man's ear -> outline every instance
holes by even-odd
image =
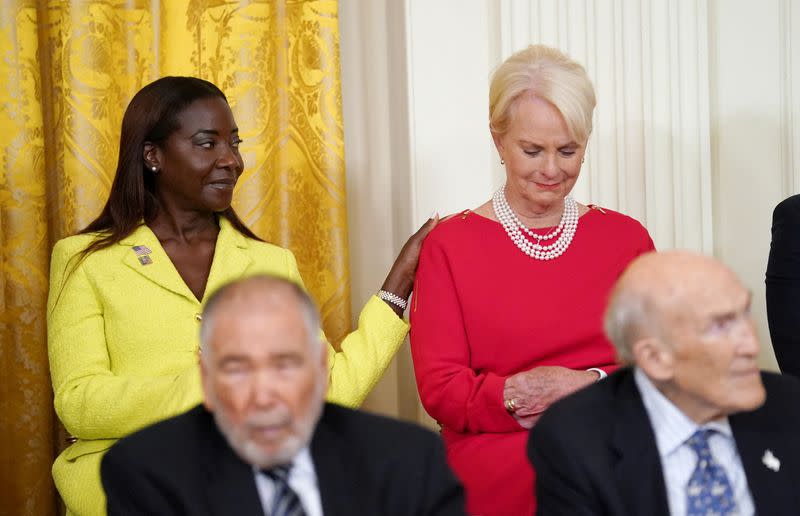
[[[657,381],[669,381],[674,375],[674,358],[673,351],[670,346],[661,339],[657,337],[646,337],[635,342],[632,347],[632,351],[635,364],[651,379]]]
[[[328,365],[329,357],[328,348],[329,344],[322,338],[319,344],[321,348],[320,351],[320,365],[323,370],[328,371]]]
[[[321,348],[320,351],[320,360],[319,364],[320,370],[320,375],[324,375],[325,381],[325,385],[328,386],[330,381],[329,360],[329,354],[328,349],[329,345],[326,340],[321,338],[321,342],[319,344]]]
[[[143,158],[145,165],[149,168],[155,167],[160,170],[160,167],[158,147],[154,143],[150,142],[145,142],[143,148]]]

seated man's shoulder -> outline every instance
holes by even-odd
[[[111,447],[109,454],[113,456],[123,456],[128,460],[132,460],[137,462],[148,463],[154,455],[164,458],[170,457],[189,456],[190,448],[201,442],[207,442],[208,433],[213,427],[212,416],[204,409],[202,405],[198,405],[186,413],[158,422],[121,439]]]
[[[761,371],[762,379],[767,390],[774,389],[781,392],[792,393],[800,393],[800,379],[792,375],[787,375],[775,372],[765,371]]]
[[[402,421],[384,416],[363,411],[350,409],[336,404],[327,403],[325,407],[325,423],[328,430],[334,433],[350,439],[357,439],[363,448],[371,452],[373,448],[381,450],[381,453],[395,453],[402,454],[407,453],[409,449],[414,449],[419,445],[427,443],[432,444],[439,443],[440,439],[437,434],[416,424]]]
[[[784,427],[791,427],[800,429],[800,407],[800,379],[792,375],[767,372],[762,372],[762,379],[767,395],[765,403],[753,413],[768,419],[779,420]]]
[[[352,513],[392,515],[418,514],[439,515],[464,515],[463,489],[447,464],[443,443],[439,435],[418,425],[327,403],[311,445],[318,475],[342,476],[342,466],[346,465],[347,472],[341,481],[344,490],[353,489],[358,492],[354,499],[359,504]]]
[[[624,369],[611,374],[606,378],[574,393],[556,402],[544,412],[541,419],[534,428],[541,425],[554,425],[575,428],[590,428],[595,431],[612,421],[608,416],[611,405],[622,396],[637,395],[632,391],[620,389],[621,384],[628,381],[632,382],[632,373],[628,370]]]

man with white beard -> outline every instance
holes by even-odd
[[[109,514],[223,514],[280,516],[376,514],[387,515],[464,515],[463,491],[446,464],[442,445],[437,435],[415,426],[325,403],[324,396],[328,386],[327,354],[319,333],[319,316],[313,302],[300,287],[286,280],[267,276],[256,276],[229,284],[211,296],[204,307],[201,331],[201,376],[205,402],[186,413],[154,425],[119,441],[103,459],[101,470]]]

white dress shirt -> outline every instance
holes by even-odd
[[[288,483],[298,496],[307,516],[323,516],[322,504],[316,474],[309,450],[306,446],[299,451],[292,462],[292,466],[289,472]],[[271,516],[268,509],[271,507],[275,489],[274,482],[258,468],[253,468],[257,488],[262,507],[266,516]]]
[[[697,455],[686,442],[699,428],[706,428],[714,430],[709,439],[709,447],[716,462],[722,466],[731,485],[738,516],[752,516],[754,512],[754,505],[741,461],[727,417],[718,419],[700,426],[689,418],[657,389],[642,371],[637,368],[634,371],[634,377],[655,434],[657,448],[659,452],[670,512],[674,516],[686,516],[686,487],[697,463]]]

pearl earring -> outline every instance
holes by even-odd
[[[151,168],[152,172],[157,173],[157,166],[152,166]]]
[[[500,161],[501,166],[502,165],[506,164],[505,163],[505,162],[502,158]]]

